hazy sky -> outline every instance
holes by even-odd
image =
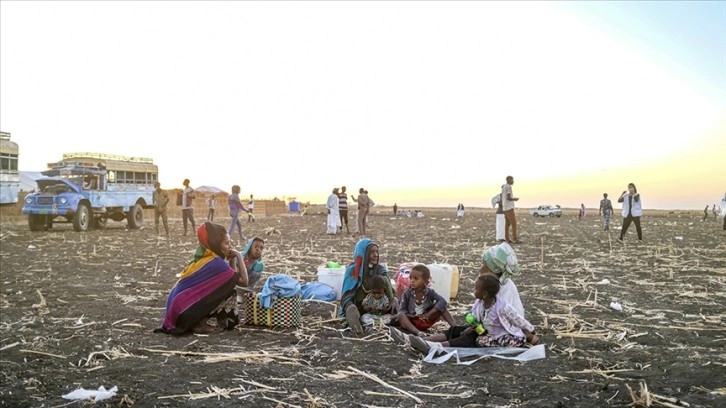
[[[726,191],[726,2],[380,2],[234,2],[0,1],[0,125],[21,146],[20,170],[40,171],[67,152],[90,151],[154,158],[164,187],[174,188],[190,177],[192,186],[213,185],[226,189],[238,183],[244,195],[291,197],[322,204],[334,186],[346,185],[352,193],[364,186],[379,204],[456,206],[457,202],[484,207],[511,173],[520,208],[549,203],[571,207],[596,206],[604,191],[615,197],[632,181],[639,187],[646,208],[699,209],[718,201]]]

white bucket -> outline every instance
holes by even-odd
[[[329,268],[322,266],[317,268],[317,275],[318,281],[332,287],[335,291],[337,300],[341,300],[343,280],[345,271],[345,268]]]
[[[448,264],[429,264],[425,266],[429,268],[431,275],[431,286],[437,293],[445,298],[450,298],[451,292],[453,272],[453,267]]]

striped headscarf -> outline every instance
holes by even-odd
[[[500,282],[502,285],[506,283],[508,279],[521,273],[515,252],[508,243],[505,242],[491,247],[483,252],[482,259],[489,269],[500,277]]]
[[[221,244],[223,241],[227,232],[223,226],[209,222],[205,222],[198,227],[197,234],[198,239],[201,246],[197,252],[204,253],[204,250],[208,249],[223,258],[225,257],[221,250]],[[195,261],[197,257],[195,252]]]

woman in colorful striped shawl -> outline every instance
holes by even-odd
[[[165,317],[161,328],[154,331],[177,335],[185,333],[191,330],[197,333],[208,333],[232,328],[238,323],[235,285],[247,286],[248,282],[247,273],[240,253],[232,248],[229,235],[222,225],[206,222],[198,227],[197,234],[200,244],[195,252],[193,260],[185,267],[167,300]],[[207,320],[211,317],[217,318],[217,328],[207,325]]]
[[[380,275],[384,278],[384,291],[392,306],[392,314],[397,312],[397,303],[391,282],[387,275],[387,267],[379,263],[379,246],[368,238],[364,238],[357,243],[354,252],[354,261],[346,269],[343,281],[340,316],[345,317],[349,326],[355,335],[359,335],[363,333],[360,317],[364,312],[362,304],[363,300],[370,291],[370,281],[373,276]]]

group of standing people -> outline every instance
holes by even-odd
[[[643,215],[643,209],[641,197],[634,183],[629,183],[627,188],[618,199],[618,202],[623,204],[622,209],[623,224],[620,233],[619,240],[623,240],[624,236],[631,224],[635,224],[638,239],[642,240],[641,216]],[[515,203],[519,198],[513,196],[512,187],[514,180],[512,176],[507,176],[505,185],[503,185],[499,201],[505,217],[505,240],[509,243],[520,243],[517,233],[517,225],[514,211]],[[608,232],[609,229],[611,215],[614,211],[611,200],[608,199],[608,194],[604,192],[599,208],[599,215],[602,215],[604,219],[603,229]],[[579,212],[579,219],[584,221],[586,214],[585,205],[582,203]]]
[[[627,189],[621,193],[618,202],[623,204],[621,214],[623,218],[623,223],[620,234],[618,239],[622,241],[624,236],[631,224],[635,224],[638,239],[642,241],[642,231],[640,218],[643,214],[643,210],[641,197],[634,183],[629,183]],[[612,203],[607,193],[603,193],[603,197],[600,201],[599,206],[599,215],[603,216],[603,231],[609,231],[611,214],[615,212]]]
[[[255,222],[254,213],[254,198],[251,194],[246,208],[243,204],[240,197],[241,188],[237,185],[232,185],[232,192],[228,197],[228,207],[232,221],[229,230],[230,234],[234,232],[236,226],[241,240],[245,240],[245,236],[242,229],[242,222],[240,218],[240,212],[244,211],[248,216],[248,222]],[[178,199],[177,204],[181,206],[184,232],[183,235],[187,236],[189,224],[194,232],[197,229],[194,217],[193,201],[196,197],[195,191],[190,185],[190,180],[186,178],[183,182],[183,188]],[[152,196],[155,212],[155,226],[157,235],[160,234],[159,226],[159,221],[162,221],[166,235],[169,236],[167,209],[169,198],[169,193],[161,188],[161,184],[158,181],[154,183],[154,190]],[[213,223],[217,204],[216,195],[211,195],[206,201],[208,208],[207,221]]]
[[[712,211],[714,219],[718,220],[717,219],[719,213],[716,207],[716,204],[713,204]],[[707,204],[704,210],[704,215],[703,220],[705,221],[708,217],[708,210],[709,206]]]
[[[350,233],[348,222],[348,198],[346,185],[339,188],[333,188],[332,192],[328,197],[326,201],[327,218],[326,225],[327,226],[326,233],[329,235],[334,235],[342,231],[344,225],[347,233]],[[353,195],[350,196],[357,205],[358,210],[356,216],[356,229],[355,234],[366,235],[367,219],[370,209],[376,204],[370,198],[366,189],[360,187],[358,198]]]
[[[160,182],[154,182],[154,190],[152,194],[152,203],[154,204],[155,224],[156,234],[160,235],[159,224],[161,218],[166,235],[169,236],[169,232],[167,211],[167,207],[169,200],[168,192],[162,189]],[[196,230],[195,221],[193,215],[193,208],[192,204],[195,197],[194,189],[189,186],[190,180],[186,178],[183,182],[184,187],[176,204],[181,205],[184,230],[184,235],[187,235],[188,229],[187,225],[190,221],[193,230]]]

